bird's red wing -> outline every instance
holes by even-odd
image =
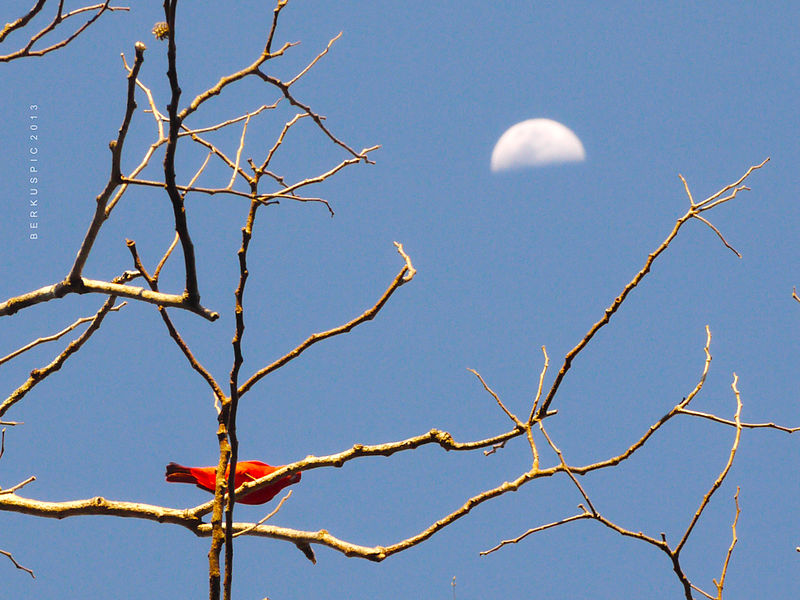
[[[280,479],[266,487],[246,495],[236,500],[240,503],[253,505],[266,503],[276,496],[282,489],[299,481],[301,477],[301,473],[297,473],[291,476],[286,476]],[[281,468],[276,466],[273,470],[279,468]]]

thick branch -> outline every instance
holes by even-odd
[[[178,0],[165,0],[164,5],[166,20],[169,29],[167,54],[168,66],[167,74],[171,92],[171,99],[167,106],[169,121],[168,138],[163,166],[165,179],[164,183],[172,205],[176,232],[180,238],[184,258],[186,283],[185,294],[188,300],[195,304],[199,303],[200,298],[197,280],[194,247],[189,232],[183,197],[176,187],[175,159],[178,139],[183,118],[177,114],[181,91],[178,80],[176,61],[177,51],[175,41],[175,14]]]
[[[219,314],[204,307],[191,303],[186,297],[156,292],[139,287],[123,285],[111,282],[100,281],[80,278],[77,284],[65,281],[38,289],[10,299],[0,304],[0,316],[11,315],[26,307],[59,298],[72,293],[84,294],[89,293],[98,293],[108,295],[114,295],[158,305],[184,309],[197,314],[211,321],[217,320]]]

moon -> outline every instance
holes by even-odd
[[[573,162],[581,162],[585,160],[585,150],[580,140],[572,130],[557,121],[544,118],[524,120],[512,126],[503,133],[494,147],[491,158],[491,168],[492,172],[529,167],[536,167]]]

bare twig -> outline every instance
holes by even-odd
[[[498,405],[513,423],[520,428],[524,427],[521,421],[512,413],[508,409],[500,399],[496,393],[491,389],[480,374],[473,369],[469,368],[467,370],[474,374],[479,380],[484,388],[494,399]]]
[[[112,141],[110,145],[112,156],[110,176],[105,188],[96,199],[96,207],[94,216],[82,243],[74,263],[66,280],[74,286],[79,286],[83,269],[100,229],[107,217],[106,212],[106,206],[113,192],[121,182],[121,159],[125,140],[136,106],[135,96],[136,78],[144,60],[144,53],[146,49],[143,43],[137,42],[135,46],[135,58],[134,65],[127,77],[127,92],[125,113],[116,140]]]
[[[7,55],[0,55],[0,62],[8,62],[15,59],[26,57],[39,57],[68,45],[97,20],[105,11],[129,11],[129,7],[115,7],[109,6],[110,0],[106,0],[105,2],[76,9],[67,13],[63,13],[63,0],[61,0],[54,18],[47,26],[31,37],[27,44],[17,51]],[[33,45],[46,35],[54,30],[64,21],[76,15],[93,10],[98,11],[73,33],[57,43],[39,50],[32,50]],[[36,4],[27,14],[13,22],[7,24],[0,32],[0,42],[4,41],[8,34],[23,27],[39,12],[47,0],[37,0]]]
[[[723,188],[705,200],[693,206],[703,211],[708,210],[719,204],[726,202],[734,198],[739,191],[750,189],[740,186],[749,176],[752,172],[761,168],[771,159],[769,157],[757,165],[751,166],[737,181]],[[733,189],[735,191],[723,198],[719,197]]]
[[[787,427],[779,425],[773,422],[765,423],[747,423],[743,422],[739,424],[743,429],[752,428],[771,428],[791,434],[800,431],[800,427]],[[710,420],[719,423],[731,426],[736,427],[737,423],[733,420],[725,419],[715,415],[684,408],[680,412],[687,415],[694,416]]]
[[[166,262],[176,246],[179,240],[178,234],[176,233],[171,244],[159,262],[153,274],[153,279],[156,283],[158,281],[160,273]]]
[[[649,255],[643,267],[625,287],[621,293],[605,311],[603,317],[594,324],[583,338],[573,349],[568,352],[560,369],[544,401],[538,411],[532,411],[529,418],[529,422],[533,422],[537,415],[542,416],[549,408],[564,378],[576,357],[586,346],[598,331],[607,324],[628,296],[649,272],[656,258],[665,251],[677,235],[682,226],[692,218],[697,218],[699,214],[734,198],[738,192],[749,188],[740,185],[752,172],[761,168],[770,159],[768,158],[758,165],[751,166],[743,176],[734,183],[727,186],[700,203],[694,203],[685,180],[682,176],[690,201],[690,207],[686,214],[677,220],[673,229],[657,249]],[[723,198],[719,197],[731,189],[735,191]],[[730,247],[719,234],[728,247]]]
[[[320,52],[303,70],[285,84],[287,88],[291,86],[310,70],[330,49],[335,42],[340,39],[343,33],[341,31],[329,41],[325,49]]]
[[[239,144],[237,148],[235,163],[232,167],[232,174],[227,187],[228,189],[232,189],[236,179],[237,172],[240,171],[239,164],[240,166],[241,154],[244,147],[247,130],[250,120],[250,116],[248,115],[243,126]]]
[[[323,123],[324,117],[311,110],[310,106],[306,105],[295,98],[290,91],[290,87],[318,61],[323,56],[327,53],[331,46],[341,35],[341,33],[329,41],[328,46],[314,58],[310,64],[297,76],[286,83],[273,76],[264,73],[256,66],[254,73],[264,80],[278,88],[292,105],[301,109],[312,118],[317,125],[329,138],[333,142],[343,148],[352,155],[369,163],[372,163],[367,157],[365,152],[358,153],[345,143],[334,135]]]
[[[31,476],[19,483],[9,488],[5,489],[0,489],[0,495],[10,494],[14,494],[18,490],[36,480],[36,476]]]
[[[706,342],[704,347],[705,359],[703,369],[699,379],[693,390],[668,412],[652,425],[648,429],[641,437],[620,454],[611,458],[588,465],[577,467],[570,467],[573,473],[582,475],[595,470],[613,466],[629,458],[649,440],[663,425],[688,406],[699,393],[703,387],[710,368],[712,357],[710,351],[711,334],[710,328],[706,325]]]
[[[260,167],[255,168],[256,173],[264,172],[278,149],[282,144],[289,129],[301,119],[308,116],[306,113],[298,113],[289,121],[285,124],[275,143],[268,152],[266,157]]]
[[[359,316],[340,326],[323,332],[313,334],[303,342],[288,353],[255,373],[244,383],[239,387],[239,396],[243,395],[248,391],[261,379],[299,356],[311,346],[325,339],[349,332],[355,327],[374,318],[398,288],[412,280],[416,271],[411,264],[410,258],[404,252],[401,245],[395,242],[399,252],[405,260],[405,264],[385,292],[372,307]]]
[[[504,440],[499,443],[493,444],[489,450],[484,450],[483,452],[484,456],[488,456],[496,453],[500,449],[504,448],[506,443],[509,440]]]
[[[46,336],[33,341],[19,349],[4,357],[0,358],[0,365],[27,351],[40,344],[56,340],[73,330],[80,325],[87,322],[91,322],[96,317],[84,317],[77,320],[69,326],[58,332],[49,336]],[[119,310],[128,303],[123,301],[120,305],[112,307],[109,312],[114,312]]]
[[[578,481],[564,459],[562,451],[558,448],[552,440],[544,427],[543,422],[539,421],[539,426],[542,433],[550,446],[557,455],[563,469],[567,474],[581,494],[593,515],[596,515],[598,511],[595,508],[581,484]]]
[[[693,217],[699,220],[705,224],[714,231],[725,246],[731,250],[737,257],[741,259],[742,255],[732,246],[730,245],[716,226],[706,219],[698,214]]]
[[[177,330],[164,306],[158,305],[158,311],[171,337],[187,359],[191,367],[203,377],[218,400],[222,400],[225,395],[218,383],[210,372],[198,361],[185,341]],[[135,243],[131,240],[126,240],[126,244],[132,256],[136,268],[147,282],[153,292],[158,292],[157,275],[150,275],[142,263],[137,251]],[[176,244],[177,238],[177,233],[175,239],[165,254],[156,270],[158,272]]]
[[[575,515],[553,522],[533,528],[529,529],[520,535],[514,538],[503,540],[493,547],[478,554],[484,556],[495,552],[505,546],[511,544],[515,544],[521,541],[527,537],[533,534],[574,521],[593,517],[589,512],[585,511],[583,513]]]
[[[255,529],[277,514],[285,502],[290,498],[293,492],[290,489],[287,494],[280,500],[278,504],[273,510],[260,520],[251,527],[234,533],[231,537],[234,538],[240,536],[249,532]]]
[[[23,28],[32,19],[33,19],[44,6],[47,0],[37,0],[35,5],[24,15],[14,21],[7,23],[0,32],[0,42],[4,41],[9,34],[17,29]]]
[[[6,413],[8,409],[20,400],[36,385],[52,373],[60,369],[67,359],[78,351],[81,347],[99,328],[104,318],[111,310],[116,300],[116,296],[111,295],[92,319],[92,323],[79,337],[74,340],[49,364],[42,368],[32,370],[28,379],[0,404],[0,418]]]
[[[732,447],[726,465],[709,490],[706,494],[678,544],[674,551],[675,555],[679,554],[683,547],[686,543],[693,529],[709,502],[712,496],[721,485],[729,471],[732,465],[738,447],[742,429],[740,419],[742,404],[739,391],[737,388],[738,378],[734,372],[734,378],[731,386],[734,392],[737,403],[737,408],[734,416],[734,420],[736,424],[736,433]]]
[[[17,569],[22,570],[28,573],[35,579],[35,575],[32,570],[23,566],[16,561],[13,556],[10,552],[4,550],[0,550],[0,554],[6,556],[14,565]]]
[[[739,498],[740,489],[737,485],[737,490],[734,496],[735,510],[735,515],[731,526],[732,532],[732,540],[725,557],[719,581],[713,580],[718,592],[716,600],[722,600],[722,593],[729,564],[734,548],[738,540],[736,527],[740,513]]]
[[[544,378],[549,367],[549,357],[546,351],[544,344],[541,348],[543,353],[544,359],[543,367],[540,373],[537,391],[532,407],[531,414],[537,414],[537,407],[542,395]],[[546,414],[545,416],[550,416]]]

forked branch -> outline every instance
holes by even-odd
[[[0,55],[0,62],[8,62],[12,60],[27,57],[39,57],[64,47],[78,37],[102,15],[106,12],[121,11],[129,11],[129,7],[110,7],[110,0],[107,0],[101,4],[89,5],[64,13],[63,8],[64,0],[58,0],[58,5],[56,13],[50,23],[31,37],[23,47],[16,51],[6,55]],[[42,49],[33,50],[33,46],[41,39],[54,30],[66,20],[79,14],[91,11],[98,11],[70,35],[60,41]],[[41,10],[48,0],[37,0],[35,5],[24,15],[12,22],[6,24],[0,32],[0,44],[11,32],[24,28]]]
[[[563,363],[540,408],[536,412],[532,411],[529,418],[529,422],[533,422],[537,415],[540,419],[548,410],[564,378],[578,354],[584,349],[598,331],[606,325],[617,311],[630,293],[634,290],[649,272],[654,262],[669,246],[685,223],[694,218],[711,225],[706,219],[699,219],[700,214],[736,197],[739,191],[748,190],[747,186],[741,186],[742,182],[753,172],[764,166],[769,158],[759,164],[750,167],[742,177],[732,184],[726,186],[705,200],[699,203],[695,203],[689,190],[688,185],[682,177],[690,202],[690,208],[684,215],[677,220],[673,229],[657,249],[649,255],[643,267],[625,287],[621,293],[605,311],[603,317],[594,324],[580,342],[571,350],[566,355]],[[712,227],[728,247],[732,249],[716,228]],[[722,195],[728,193],[727,197]]]

